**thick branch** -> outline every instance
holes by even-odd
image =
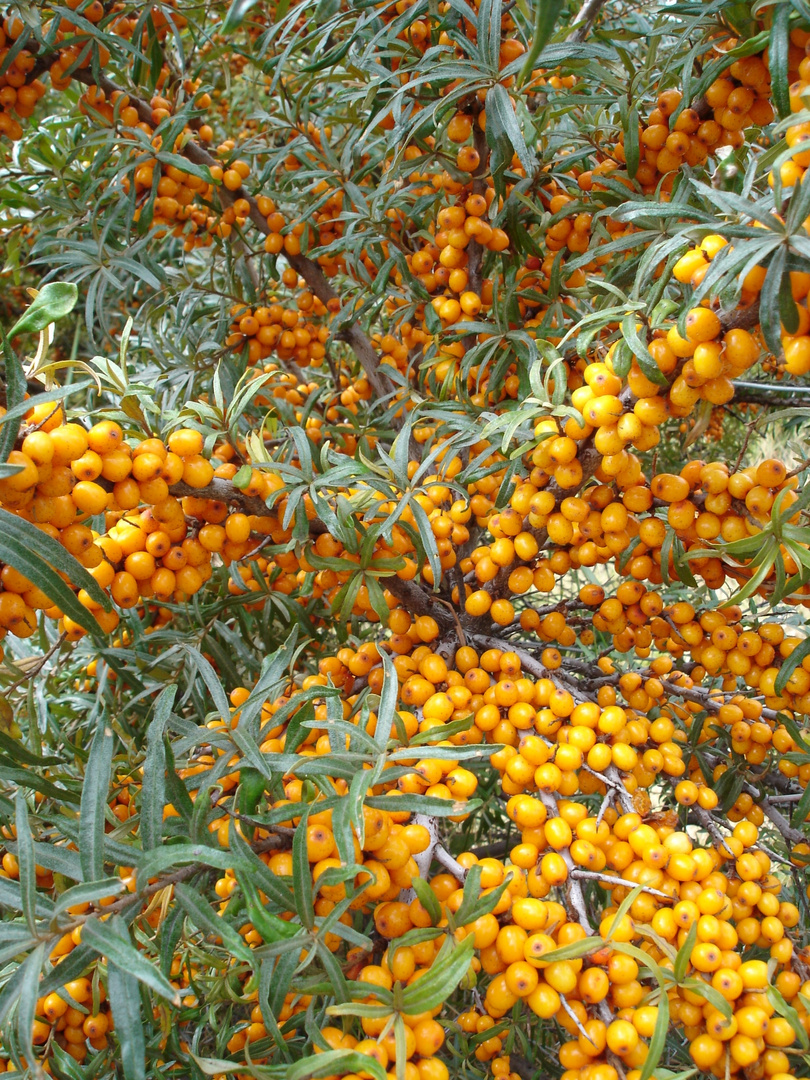
[[[759,324],[759,302],[758,300],[743,308],[735,308],[728,311],[719,313],[722,330],[726,332],[732,329],[744,329],[749,330]]]
[[[585,0],[576,17],[572,25],[576,28],[570,39],[575,42],[580,42],[584,40],[597,18],[601,10],[604,6],[607,0]]]
[[[195,488],[183,482],[173,484],[170,488],[170,494],[179,498],[187,497],[214,500],[231,505],[238,505],[248,514],[258,517],[267,517],[273,512],[259,496],[249,496],[227,480],[215,477],[205,488]]]
[[[394,575],[380,579],[382,586],[395,596],[410,614],[427,615],[434,618],[443,632],[447,632],[455,629],[455,621],[446,607],[423,588],[415,580],[404,580]]]

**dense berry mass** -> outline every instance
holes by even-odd
[[[810,23],[805,5],[470,2],[155,4],[71,0],[5,9],[0,30],[0,229],[5,281],[0,417],[0,1071],[33,1077],[391,1080],[686,1080],[798,1080],[810,1076],[810,694],[807,403],[810,359]]]

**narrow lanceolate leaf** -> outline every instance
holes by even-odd
[[[639,1080],[650,1080],[662,1058],[666,1044],[670,1020],[669,999],[666,993],[662,993],[659,998],[658,1005],[658,1012],[647,1056],[643,1064]]]
[[[535,18],[531,40],[532,44],[526,56],[517,83],[521,86],[531,78],[534,70],[535,63],[553,34],[556,23],[565,5],[563,0],[536,0]]]
[[[33,838],[31,833],[28,816],[28,810],[24,790],[17,790],[16,802],[17,856],[19,867],[19,879],[22,910],[32,934],[36,934],[36,875]]]
[[[9,332],[9,337],[24,333],[38,332],[67,315],[74,309],[78,296],[78,287],[75,283],[61,282],[50,282],[42,288],[26,311]]]
[[[360,1072],[369,1074],[376,1080],[385,1080],[386,1074],[379,1062],[369,1055],[349,1050],[332,1050],[298,1061],[286,1070],[286,1080],[303,1080],[335,1074],[343,1074]]]
[[[785,247],[780,247],[775,252],[768,267],[760,296],[760,319],[763,336],[768,349],[777,357],[781,352],[781,339],[780,306],[781,288],[783,280],[788,278],[786,271],[787,253]]]
[[[774,690],[776,695],[781,695],[791,677],[796,670],[810,654],[810,637],[804,639],[782,663],[774,685]]]
[[[768,986],[766,993],[769,1002],[776,1012],[789,1022],[803,1050],[807,1051],[810,1046],[807,1033],[795,1007],[788,1003],[781,992],[774,986]]]
[[[98,918],[89,919],[83,926],[82,935],[82,943],[91,946],[98,953],[164,998],[176,1005],[181,1004],[179,995],[158,968],[132,944],[126,926],[118,916],[107,922],[103,922]]]
[[[101,899],[116,895],[124,890],[125,886],[121,879],[117,877],[112,877],[92,882],[82,883],[71,888],[60,894],[54,908],[54,914],[58,915],[74,905],[93,903]]]
[[[772,97],[779,116],[783,118],[791,114],[789,88],[789,24],[791,8],[789,2],[775,6],[769,40],[769,63]]]
[[[86,881],[97,881],[104,876],[104,860],[105,812],[109,790],[113,751],[113,731],[102,723],[97,730],[92,743],[85,773],[80,809],[79,834],[79,851],[83,875]]]
[[[386,748],[391,733],[399,690],[397,675],[393,662],[387,652],[382,651],[381,655],[383,670],[383,681],[377,713],[377,722],[375,732],[375,741],[382,751]]]
[[[98,624],[87,609],[81,605],[72,590],[62,579],[56,571],[64,573],[73,586],[83,589],[106,610],[111,608],[110,600],[87,570],[57,541],[27,521],[0,507],[0,559],[17,569],[27,577],[61,608],[63,612],[92,634],[99,634]]]
[[[0,1024],[1,1026],[19,1000],[23,984],[30,980],[38,980],[44,957],[45,944],[41,943],[33,952],[29,954],[25,961],[14,969],[10,977],[0,991]]]
[[[691,954],[695,944],[697,935],[697,922],[695,922],[690,929],[686,939],[678,951],[675,962],[673,972],[676,983],[680,983],[684,978],[689,965]]]
[[[478,43],[482,61],[493,73],[497,73],[499,69],[500,52],[502,33],[502,13],[503,5],[502,0],[481,0],[479,7],[478,30]]]
[[[215,915],[210,906],[194,889],[181,883],[174,886],[174,896],[190,921],[196,928],[221,940],[225,948],[236,957],[250,961],[251,951],[234,928],[221,916]]]
[[[196,862],[223,870],[235,868],[238,864],[233,853],[226,850],[201,844],[183,843],[164,846],[143,855],[137,863],[137,880],[139,889],[143,887],[149,879],[160,875],[170,869]]]
[[[165,688],[157,699],[154,716],[149,726],[141,796],[140,823],[141,844],[144,850],[155,849],[161,842],[165,799],[165,779],[166,757],[164,738],[165,729],[177,691],[176,684]]]
[[[111,962],[108,965],[108,976],[107,987],[115,1028],[115,1035],[119,1044],[122,1069],[125,1080],[145,1080],[146,1074],[144,1029],[142,1020],[140,992],[137,980],[127,969]]]
[[[805,822],[810,811],[810,784],[804,790],[801,797],[794,810],[791,819],[791,826],[798,827]]]
[[[413,887],[419,901],[425,909],[429,916],[433,925],[437,925],[441,918],[441,908],[435,893],[428,883],[419,877],[414,877],[412,883]]]
[[[633,105],[628,109],[625,130],[625,152],[628,174],[631,178],[635,178],[640,162],[639,119],[637,107]]]
[[[26,378],[21,362],[9,344],[4,334],[2,340],[5,373],[7,408],[6,417],[9,410],[19,408],[24,401],[26,390]],[[16,421],[6,422],[0,430],[0,462],[6,462],[10,452],[14,447],[19,431],[21,419],[18,415]]]
[[[255,6],[258,0],[232,0],[221,29],[222,34],[229,33],[237,29],[251,9]]]
[[[295,905],[296,913],[302,924],[307,930],[312,930],[315,924],[314,919],[312,888],[312,878],[307,851],[307,813],[305,813],[295,831],[292,849],[293,869],[292,874]]]
[[[229,723],[231,714],[228,701],[219,679],[211,664],[199,651],[187,645],[182,645],[181,647],[195,669],[201,676],[211,696],[212,702],[222,719]]]
[[[621,327],[623,338],[627,343],[644,375],[651,381],[662,386],[667,385],[667,379],[663,372],[659,369],[637,329],[637,317],[634,313],[630,313],[622,320]]]
[[[31,1075],[38,1080],[45,1080],[46,1075],[40,1065],[35,1062],[32,1037],[39,987],[39,978],[44,957],[45,947],[43,942],[34,950],[26,962],[26,977],[22,983],[17,1005],[16,1026],[17,1039],[28,1061],[32,1063]]]
[[[29,1062],[34,1062],[32,1039],[32,1031],[39,988],[40,975],[45,957],[46,946],[44,942],[36,947],[14,973],[0,994],[0,1024],[5,1018],[16,1003],[16,1034],[19,1045]],[[32,1075],[39,1079],[45,1075],[39,1065],[36,1071],[32,1069]]]
[[[529,151],[512,101],[504,85],[496,84],[486,93],[487,135],[489,139],[491,127],[493,137],[496,141],[503,134],[507,139],[528,175],[534,171],[536,164],[535,155]]]
[[[406,988],[402,996],[402,1011],[409,1013],[418,1013],[434,1008],[448,999],[468,971],[473,949],[473,939],[471,934],[459,945],[448,937],[426,976]]]

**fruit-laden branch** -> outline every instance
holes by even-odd
[[[740,329],[751,330],[759,324],[759,300],[744,307],[731,309],[725,312],[718,312],[723,333],[733,329]]]
[[[195,488],[181,481],[170,486],[170,494],[178,498],[188,497],[218,501],[230,505],[237,505],[248,514],[258,517],[266,517],[273,513],[261,497],[248,495],[230,481],[215,477],[210,483],[203,488]]]
[[[685,687],[676,682],[669,680],[662,680],[662,685],[669,696],[678,696],[685,700],[702,706],[707,711],[717,713],[724,703],[713,696],[714,691],[696,686]],[[779,722],[779,713],[775,710],[763,707],[761,714],[764,719]]]
[[[393,394],[394,386],[381,370],[380,360],[369,338],[357,323],[352,323],[346,330],[344,336],[360,363],[376,396],[380,398]],[[314,295],[326,305],[340,299],[319,266],[304,255],[286,255],[287,260],[306,282]],[[71,75],[87,86],[98,86],[109,99],[116,93],[125,93],[142,121],[152,125],[152,109],[147,103],[122,90],[106,76],[96,79],[90,70],[77,69]],[[222,186],[217,189],[220,200],[225,206],[230,206],[238,199],[245,199],[250,206],[249,217],[264,236],[269,235],[270,231],[265,218],[261,213],[255,199],[242,187],[232,191]],[[212,155],[193,139],[189,139],[182,148],[181,152],[191,163],[210,167],[221,164]]]

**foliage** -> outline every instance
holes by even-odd
[[[651,3],[473,0],[235,0],[205,4],[69,1],[9,7],[0,30],[0,234],[4,263],[0,469],[0,1062],[9,1073],[65,1078],[252,1077],[262,1080],[446,1080],[447,1076],[613,1080],[809,1077],[810,651],[804,614],[810,592],[806,427],[810,398],[810,7],[802,0]]]

